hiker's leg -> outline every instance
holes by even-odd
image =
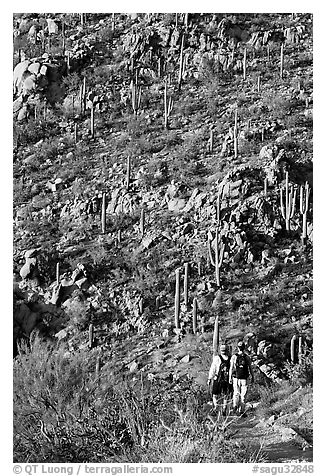
[[[215,410],[217,408],[218,400],[218,383],[216,379],[213,380],[212,392],[213,406]]]
[[[239,381],[237,378],[233,378],[233,410],[237,411],[235,410],[237,409],[239,402],[240,394]]]
[[[245,410],[245,399],[247,392],[248,388],[247,385],[247,381],[246,379],[242,379],[241,382],[241,389],[240,393],[241,405],[241,409],[243,413]]]
[[[218,404],[218,396],[213,394],[213,403],[214,409],[216,409]]]

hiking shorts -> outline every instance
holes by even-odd
[[[217,379],[215,380],[213,380],[212,395],[223,395],[227,396],[231,394],[232,392],[232,385],[225,381],[221,381]]]

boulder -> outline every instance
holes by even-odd
[[[169,211],[171,211],[177,213],[181,212],[185,207],[186,205],[186,200],[181,198],[176,198],[168,201],[168,207]]]

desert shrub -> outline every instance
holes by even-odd
[[[70,320],[70,324],[76,329],[81,331],[85,330],[90,322],[91,316],[91,310],[89,302],[85,301],[82,294],[78,291],[75,291],[72,295],[71,299],[65,303],[65,308],[67,316]]]
[[[285,369],[287,375],[292,385],[308,385],[313,383],[313,360],[312,351],[306,351],[306,354],[302,356],[302,362],[294,364],[287,362]]]

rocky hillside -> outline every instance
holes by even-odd
[[[14,19],[14,377],[14,458],[18,461],[109,461],[224,462],[310,460],[312,440],[312,109],[312,15],[299,14],[15,14]],[[213,327],[233,351],[238,339],[244,337],[255,367],[256,381],[248,395],[252,418],[245,428],[236,421],[229,425],[206,406],[209,399],[206,382],[211,359]],[[259,451],[258,428],[270,445]],[[287,452],[270,451],[287,440]]]

